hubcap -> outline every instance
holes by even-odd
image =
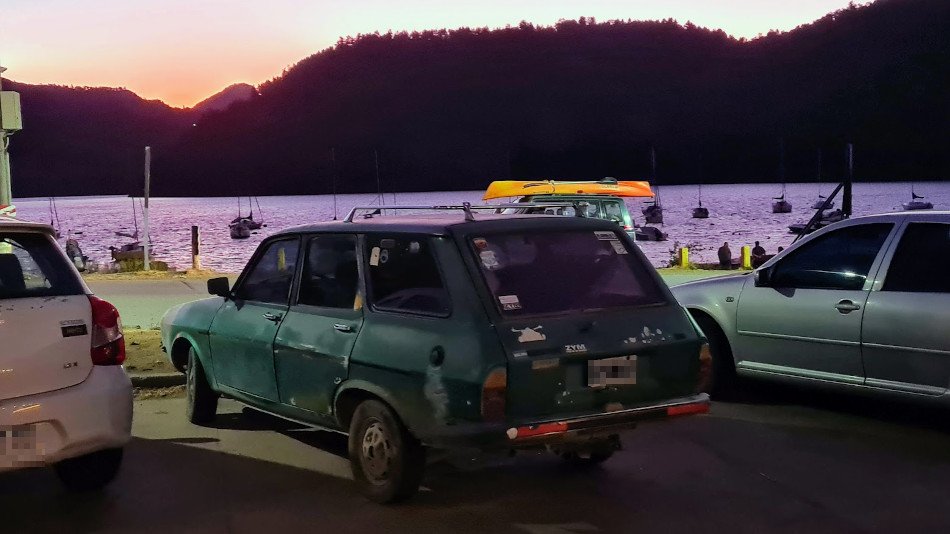
[[[384,426],[379,422],[374,422],[365,430],[362,442],[362,462],[365,472],[374,483],[385,482],[389,477],[391,464],[396,455],[394,446]]]

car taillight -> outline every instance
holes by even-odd
[[[503,368],[497,368],[490,372],[484,381],[482,390],[481,411],[483,420],[488,421],[499,421],[504,420],[506,407],[507,371]]]
[[[624,225],[623,228],[626,231],[630,231],[634,230],[634,227],[631,225]]]
[[[120,317],[116,308],[111,303],[90,294],[89,299],[92,311],[91,346],[91,358],[94,365],[121,365],[126,357],[126,352]]]
[[[708,343],[703,342],[700,349],[699,356],[699,373],[696,390],[699,393],[709,393],[712,379],[712,354]]]

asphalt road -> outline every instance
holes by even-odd
[[[345,439],[339,435],[300,428],[227,401],[213,427],[203,428],[185,423],[183,399],[140,401],[136,406],[134,434],[121,475],[104,494],[75,496],[64,493],[48,470],[21,471],[0,476],[0,532],[13,532],[473,532],[549,534],[571,532],[810,532],[950,532],[950,417],[947,411],[767,386],[734,402],[717,402],[709,415],[644,425],[624,435],[625,448],[601,468],[585,471],[570,470],[549,454],[527,454],[509,458],[458,458],[431,463],[421,494],[407,504],[388,507],[371,504],[355,493],[345,458]]]

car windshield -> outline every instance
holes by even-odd
[[[83,289],[70,265],[56,249],[54,244],[45,235],[37,233],[10,233],[0,232],[0,299],[7,299],[77,295],[83,294]]]
[[[563,231],[525,232],[487,235],[472,238],[470,244],[481,272],[500,312],[507,316],[523,316],[549,314],[560,314],[663,303],[664,297],[652,276],[636,254],[632,254],[626,242],[614,231],[578,231]]]

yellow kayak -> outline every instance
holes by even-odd
[[[509,197],[520,197],[532,195],[574,195],[578,194],[591,195],[607,195],[621,197],[655,197],[648,181],[559,181],[547,180],[545,181],[495,181],[491,183],[483,197],[484,200]]]

